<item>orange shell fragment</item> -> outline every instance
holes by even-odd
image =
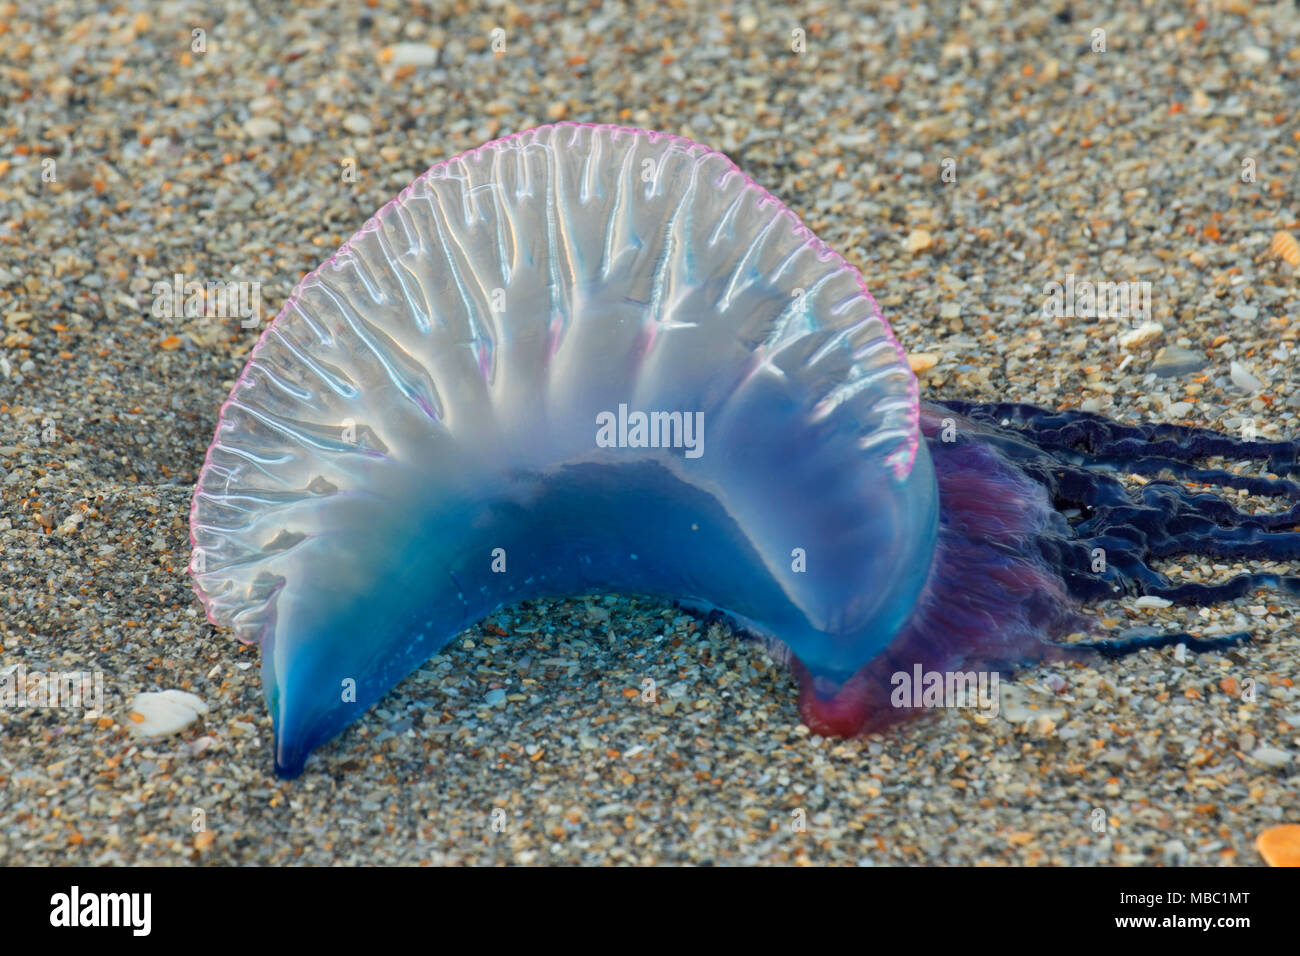
[[[1256,847],[1268,865],[1275,867],[1300,867],[1300,824],[1287,824],[1269,828],[1257,836]]]

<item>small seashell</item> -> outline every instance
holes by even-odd
[[[1147,322],[1118,336],[1118,344],[1125,349],[1139,348],[1161,337],[1164,332],[1164,327],[1159,323]]]
[[[920,373],[928,370],[936,366],[939,360],[939,356],[933,353],[910,353],[908,356],[908,362],[914,373]]]
[[[1274,867],[1300,867],[1300,824],[1287,824],[1271,827],[1258,835],[1256,842],[1256,848],[1267,864]]]
[[[1170,600],[1153,595],[1145,595],[1136,599],[1134,606],[1138,608],[1146,608],[1157,609],[1170,607],[1173,603]]]
[[[431,67],[437,64],[439,57],[439,52],[438,48],[422,43],[408,43],[396,44],[381,51],[381,60],[393,67],[411,66],[416,67]]]
[[[1300,268],[1300,243],[1290,232],[1283,230],[1275,233],[1268,249],[1269,253],[1283,260],[1293,267]]]
[[[1234,361],[1230,364],[1230,376],[1233,383],[1237,388],[1247,393],[1253,393],[1262,390],[1264,385],[1244,364]]]
[[[167,690],[160,692],[141,693],[133,699],[128,717],[130,731],[140,737],[160,737],[177,733],[195,722],[201,714],[207,713],[209,708],[203,700],[195,695],[178,690]]]

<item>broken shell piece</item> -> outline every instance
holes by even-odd
[[[914,373],[921,373],[935,367],[938,364],[939,356],[933,353],[920,352],[908,354],[908,362]]]
[[[1163,336],[1164,328],[1160,323],[1148,322],[1119,335],[1117,339],[1119,345],[1125,349],[1139,348]]]
[[[1241,363],[1233,361],[1230,366],[1230,376],[1233,383],[1237,388],[1247,393],[1259,392],[1264,386],[1262,382],[1252,373],[1248,367]]]

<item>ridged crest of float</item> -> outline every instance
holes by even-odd
[[[675,136],[604,126],[559,123],[503,139],[433,166],[379,212],[324,265],[301,281],[258,345],[225,405],[192,502],[193,576],[212,622],[251,642],[260,639],[280,588],[293,586],[293,552],[311,539],[333,497],[366,492],[360,481],[382,462],[398,468],[414,457],[455,462],[465,437],[526,429],[565,401],[574,380],[615,370],[636,379],[628,394],[650,395],[682,372],[682,361],[730,362],[747,376],[800,376],[820,399],[809,411],[813,419],[851,402],[865,454],[879,456],[902,477],[911,468],[917,445],[917,386],[904,355],[857,272],[722,154]]]
[[[361,713],[327,700],[342,679],[359,681],[358,704],[370,703],[459,630],[506,602],[604,586],[666,595],[721,609],[783,640],[818,674],[848,675],[897,631],[925,577],[935,533],[934,476],[918,433],[918,384],[860,274],[722,154],[681,138],[615,127],[561,124],[518,134],[435,165],[379,212],[326,263],[303,280],[263,335],[223,409],[192,504],[193,579],[211,621],[263,646],[264,675],[282,772],[297,772],[306,751]],[[697,458],[674,447],[605,448],[595,441],[597,415],[628,411],[701,417],[705,446]],[[815,574],[792,573],[791,553],[804,548]],[[508,573],[487,573],[498,548]]]

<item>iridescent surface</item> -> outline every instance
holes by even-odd
[[[903,671],[1012,670],[1031,662],[1124,653],[1181,642],[1193,651],[1223,648],[1246,635],[1200,638],[1178,633],[1052,643],[1091,626],[1075,602],[1143,593],[1192,604],[1232,599],[1262,586],[1300,592],[1300,578],[1259,572],[1214,585],[1171,582],[1152,563],[1183,553],[1286,561],[1300,558],[1297,441],[1254,443],[1178,426],[1126,426],[1091,415],[1008,404],[918,403],[915,377],[858,273],[722,155],[680,138],[612,127],[563,124],[522,133],[432,167],[301,284],[259,343],[223,410],[192,504],[193,578],[211,621],[262,647],[264,692],[274,724],[276,771],[295,777],[309,756],[459,631],[503,606],[533,597],[608,591],[657,595],[727,617],[793,663],[804,722],[817,733],[856,735],[918,716],[891,704],[892,678]],[[1214,485],[1290,500],[1289,510],[1255,516],[1184,483]],[[1262,460],[1274,476],[1245,476],[1195,465],[1208,456]],[[637,415],[668,427],[662,444],[637,428]],[[1158,478],[1133,491],[1119,480],[1121,470]]]
[[[459,631],[507,602],[599,589],[667,596],[725,611],[755,632],[777,638],[797,656],[821,693],[838,687],[898,635],[927,579],[937,534],[936,478],[918,432],[915,378],[858,273],[721,155],[679,138],[615,128],[564,124],[526,132],[439,164],[404,191],[299,287],[264,335],[225,406],[193,500],[193,576],[212,622],[262,646],[264,689],[274,724],[277,771],[296,776],[307,757]],[[702,425],[702,443],[669,447],[601,447],[597,416],[619,416],[675,412]]]

